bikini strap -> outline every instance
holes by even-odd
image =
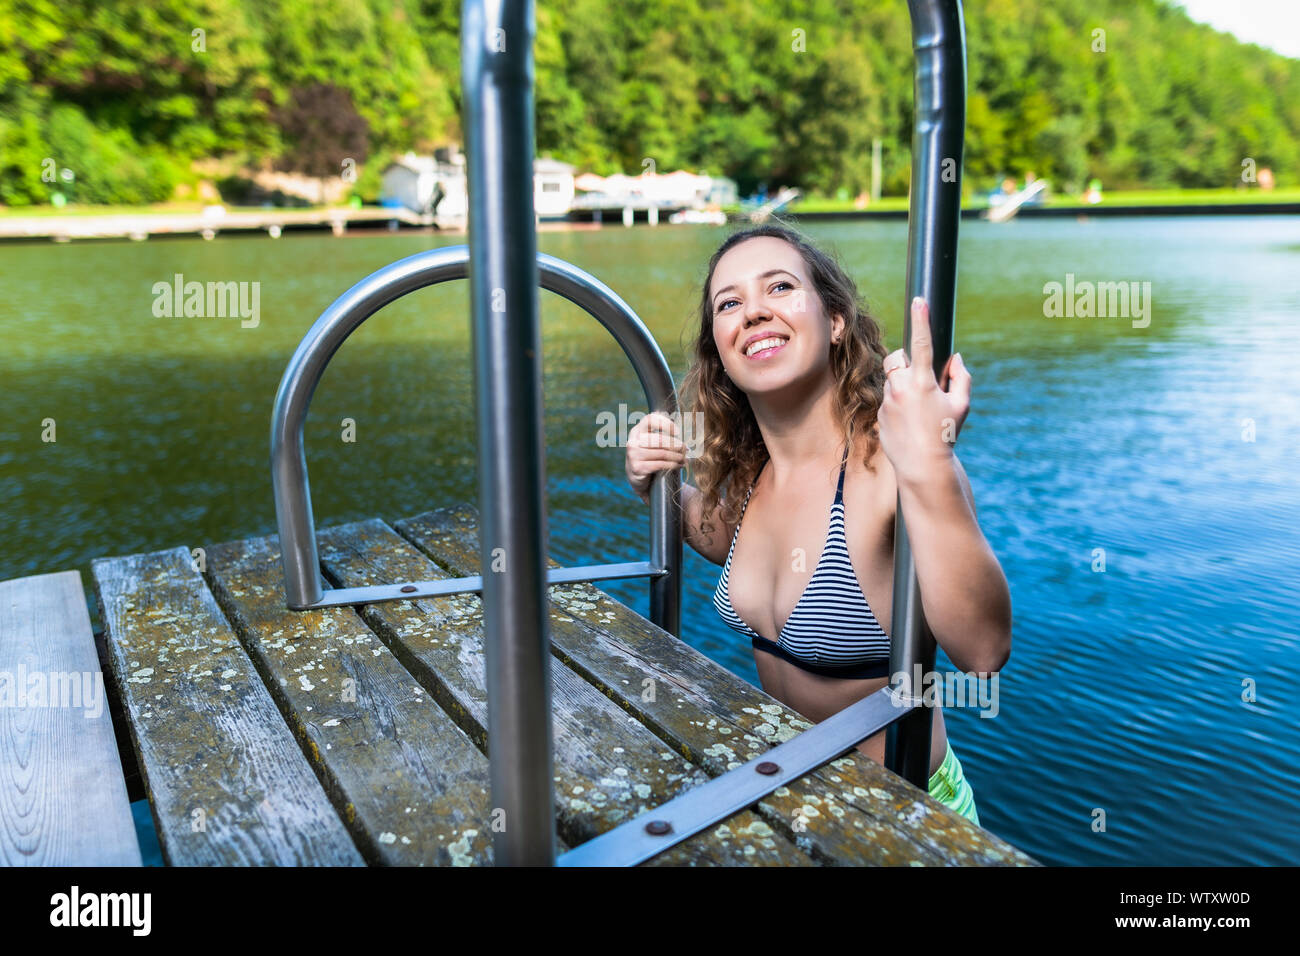
[[[850,446],[846,443],[839,476],[835,500],[835,503],[842,503],[843,499],[843,488],[846,465]]]
[[[768,460],[766,458],[760,465],[760,467],[756,473],[754,478],[750,486],[749,493],[752,493],[753,488],[757,483],[758,479],[766,465]]]
[[[768,461],[764,460],[750,485],[744,500],[738,521],[736,531],[738,533],[740,525],[740,520],[743,520],[743,516],[746,509],[750,497],[760,474]]]

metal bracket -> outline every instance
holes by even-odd
[[[316,608],[369,604],[395,600],[413,600],[464,593],[482,593],[483,587],[481,574],[455,578],[397,584],[331,589],[324,590],[322,599],[309,607]],[[657,578],[668,574],[666,569],[653,567],[649,562],[629,562],[617,564],[595,565],[572,568],[551,568],[546,571],[546,585],[565,584],[637,577]]]
[[[774,790],[829,762],[921,705],[920,700],[907,704],[885,687],[748,762],[713,779],[559,856],[557,866],[631,866],[642,862],[696,834],[712,824],[749,807]]]

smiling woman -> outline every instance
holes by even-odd
[[[970,375],[956,355],[939,383],[933,375],[928,313],[919,299],[913,310],[913,367],[904,351],[886,352],[879,325],[862,305],[854,282],[831,257],[780,223],[732,233],[711,258],[702,294],[693,362],[682,385],[683,409],[704,422],[692,468],[696,483],[682,485],[686,541],[723,569],[712,601],[723,622],[750,639],[763,690],[817,722],[888,684],[896,508],[903,502],[928,624],[957,667],[982,672],[999,671],[1010,653],[1011,613],[1007,582],[976,521],[970,485],[951,448],[969,408]],[[686,448],[671,417],[659,411],[643,419],[628,438],[627,478],[643,498],[656,471],[687,465]],[[973,795],[947,739],[942,713],[936,706],[931,741],[930,794],[978,823]],[[862,754],[884,763],[884,731],[857,745]]]

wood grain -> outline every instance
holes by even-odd
[[[807,720],[590,584],[553,586],[552,649],[559,659],[580,673],[682,755],[714,777],[811,727]],[[852,752],[775,791],[757,805],[761,818],[823,863],[846,865],[1038,865],[1030,857],[865,756]],[[396,530],[454,575],[478,573],[477,510],[462,505],[429,512],[397,522]]]
[[[92,566],[111,664],[121,688],[164,857],[172,865],[363,865],[362,858],[254,668],[184,547],[96,561]]]
[[[66,571],[0,582],[0,864],[11,866],[140,866],[142,861],[80,574]]]
[[[298,612],[286,610],[277,536],[217,545],[207,550],[207,570],[214,592],[321,777],[369,861],[400,865],[486,865],[492,861],[492,826],[487,758],[443,711],[351,607]]]
[[[552,701],[556,809],[560,837],[575,846],[708,778],[583,678],[565,666],[552,667]],[[362,609],[364,618],[419,681],[482,749],[487,750],[487,705],[482,602],[476,593],[432,599],[374,604]],[[318,537],[325,571],[342,586],[350,587],[401,581],[438,579],[449,576],[381,521],[373,520],[322,530]],[[719,826],[703,832],[655,858],[654,865],[812,865],[813,861],[751,812],[743,811]]]

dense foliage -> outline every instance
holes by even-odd
[[[195,178],[190,162],[216,156],[256,166],[291,162],[304,137],[281,126],[322,85],[345,90],[359,117],[342,128],[368,130],[370,164],[357,186],[373,190],[375,167],[394,153],[460,139],[459,0],[0,0],[0,203],[45,203],[56,188],[80,202],[145,202],[170,198],[177,183]],[[733,176],[745,193],[760,182],[830,192],[868,188],[872,139],[882,140],[886,193],[906,192],[912,109],[910,27],[902,0],[536,0],[537,150],[601,173],[684,167]],[[1239,184],[1244,159],[1273,168],[1280,183],[1295,183],[1300,165],[1300,63],[1197,25],[1164,0],[967,0],[969,89],[966,179],[974,187],[1032,170],[1068,187],[1096,175],[1106,186],[1209,187]]]

